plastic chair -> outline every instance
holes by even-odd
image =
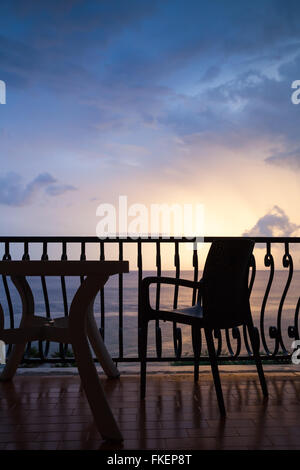
[[[249,239],[231,239],[222,241],[216,241],[212,243],[206,260],[202,279],[197,282],[181,279],[162,277],[147,277],[142,280],[140,309],[141,323],[139,343],[141,363],[141,399],[145,398],[146,388],[146,373],[148,322],[152,320],[162,320],[191,325],[194,350],[195,351],[194,374],[195,383],[198,381],[201,337],[201,328],[204,329],[218,403],[221,415],[226,414],[218,367],[217,358],[213,337],[213,330],[233,328],[243,325],[247,327],[254,358],[264,397],[268,396],[268,392],[260,357],[259,352],[259,334],[253,323],[250,306],[248,281],[250,261],[255,242]],[[192,307],[167,311],[152,309],[150,302],[150,284],[169,284],[197,289],[198,293],[197,303]]]

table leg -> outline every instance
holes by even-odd
[[[96,424],[101,435],[104,439],[115,440],[122,440],[123,438],[108,403],[99,378],[92,356],[88,341],[87,333],[88,315],[91,310],[96,295],[100,288],[104,285],[108,278],[108,276],[103,275],[98,277],[87,276],[79,288],[74,297],[70,308],[69,321],[69,331],[75,358],[82,383],[85,392],[93,414]]]
[[[12,379],[17,369],[19,364],[21,363],[26,346],[27,342],[20,344],[15,344],[12,349],[9,356],[5,366],[0,376],[0,381],[8,381]]]
[[[114,440],[122,440],[123,437],[120,431],[112,413],[101,384],[96,370],[87,339],[83,337],[79,340],[73,340],[72,343],[73,350],[79,373],[83,387],[85,392],[98,429],[103,439]]]
[[[93,310],[92,306],[90,306],[87,319],[87,331],[90,342],[98,360],[102,367],[106,375],[111,378],[116,378],[120,376],[120,374],[115,364],[112,360],[109,354],[99,331],[94,317]]]
[[[30,287],[24,276],[11,276],[11,279],[18,291],[22,302],[22,316],[20,324],[20,328],[25,327],[30,327],[34,317],[34,301],[32,292]],[[13,347],[6,364],[0,376],[0,381],[7,381],[12,379],[18,367],[18,365],[21,363],[27,343],[26,341],[23,343],[15,344]],[[27,339],[24,337],[25,341]]]

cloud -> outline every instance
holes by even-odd
[[[39,175],[26,185],[23,185],[20,175],[14,172],[10,172],[3,176],[0,177],[0,204],[19,207],[31,204],[36,198],[40,192],[44,190],[45,193],[52,196],[58,196],[69,190],[75,190],[76,188],[70,185],[55,184],[57,180],[49,173],[41,173]]]
[[[211,81],[213,80],[220,75],[221,71],[221,69],[219,66],[213,65],[207,69],[201,78],[201,81],[204,82]]]
[[[270,164],[276,165],[281,167],[285,167],[286,166],[296,170],[300,170],[300,148],[291,151],[285,152],[280,152],[276,153],[269,157],[265,159],[266,162]]]
[[[278,236],[285,237],[296,236],[295,233],[300,227],[300,225],[293,224],[289,219],[289,218],[281,208],[275,205],[268,213],[261,217],[253,227],[249,230],[244,232],[242,236],[265,237],[271,237]]]
[[[45,191],[48,195],[53,196],[58,196],[63,194],[68,191],[73,191],[77,189],[74,186],[65,184],[57,184],[55,185],[51,185],[45,188]]]
[[[290,82],[298,77],[300,58],[295,59],[300,43],[298,20],[300,9],[300,2],[275,0],[254,1],[245,8],[240,2],[201,2],[190,0],[188,9],[184,2],[175,0],[144,2],[138,0],[105,2],[66,0],[46,0],[37,6],[33,0],[12,2],[5,0],[5,18],[0,25],[5,21],[10,28],[1,28],[0,44],[1,76],[13,88],[19,87],[15,108],[28,106],[21,98],[22,85],[33,113],[35,135],[44,135],[37,127],[41,126],[56,136],[60,150],[65,141],[69,150],[74,148],[86,156],[97,149],[99,155],[104,154],[103,141],[123,142],[128,145],[143,143],[151,150],[159,140],[171,141],[170,137],[180,137],[186,149],[185,159],[199,158],[204,162],[203,140],[206,146],[217,141],[228,149],[236,148],[245,149],[247,143],[265,139],[273,144],[274,153],[259,155],[258,159],[266,157],[266,163],[297,167],[298,155],[282,158],[300,146],[298,127],[299,107],[292,105],[290,99]],[[169,145],[164,159],[159,151],[151,160],[151,166],[168,166],[179,145]],[[121,154],[115,157],[120,161],[129,159]],[[60,191],[56,189],[48,189],[48,194]],[[35,101],[35,93],[42,93]]]
[[[263,68],[262,63],[251,63],[251,69],[246,65],[244,70],[238,72],[231,78],[222,73],[222,77],[217,77],[213,86],[202,86],[198,93],[189,96],[185,95],[173,94],[172,101],[168,99],[167,105],[161,109],[157,119],[160,125],[171,131],[180,138],[188,149],[202,149],[204,141],[205,146],[212,145],[217,142],[224,147],[224,152],[220,152],[220,160],[226,149],[230,150],[234,149],[244,152],[245,148],[263,143],[262,152],[257,151],[257,159],[263,159],[267,165],[275,165],[289,168],[296,170],[300,170],[300,158],[299,107],[291,104],[291,82],[299,76],[300,62],[299,43],[297,55],[286,55],[286,64],[276,65],[276,71],[270,72],[267,62]],[[189,153],[195,155],[195,151]]]
[[[142,2],[138,0],[130,0],[130,7],[125,0],[116,0],[112,3],[108,2],[96,2],[92,0],[81,1],[75,0],[45,0],[38,5],[34,0],[29,0],[26,4],[21,0],[17,0],[13,3],[8,0],[3,0],[5,15],[4,24],[0,22],[0,49],[1,73],[6,82],[15,87],[26,89],[30,86],[37,86],[47,90],[66,93],[75,95],[84,94],[87,87],[91,89],[92,96],[99,85],[99,76],[97,68],[103,71],[103,55],[118,36],[124,33],[131,27],[136,28],[142,20],[156,9],[157,0],[150,2]],[[10,25],[6,32],[5,25]]]

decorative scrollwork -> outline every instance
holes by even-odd
[[[286,327],[287,305],[287,300],[293,276],[293,260],[290,252],[292,243],[300,244],[300,238],[295,237],[291,238],[253,237],[256,243],[266,243],[266,249],[264,257],[264,264],[267,276],[260,306],[259,331],[262,354],[280,361],[287,361],[289,355],[288,338],[299,339],[299,326],[300,298],[295,300],[297,304],[292,314],[291,320]],[[62,248],[61,260],[67,260],[67,246],[71,243],[81,247],[80,260],[86,260],[86,245],[93,244],[100,247],[100,259],[104,260],[104,249],[111,243],[121,246],[119,237],[105,241],[89,237],[0,237],[1,242],[4,246],[3,261],[8,261],[14,258],[15,248],[23,250],[19,259],[30,260],[31,253],[29,249],[32,245],[42,247],[42,260],[48,260],[48,247],[59,243]],[[223,350],[228,347],[229,355],[232,359],[239,357],[244,360],[253,354],[247,328],[231,329],[222,333],[218,330],[214,332],[217,356],[223,356]],[[157,275],[161,277],[161,255],[160,250],[164,243],[170,243],[175,249],[174,261],[176,272],[176,278],[180,278],[180,266],[181,262],[179,250],[183,243],[194,243],[189,240],[171,237],[167,239],[159,238],[155,240],[140,238],[136,240],[126,239],[122,243],[133,243],[137,250],[138,278],[138,294],[140,299],[141,282],[143,277],[142,258],[142,249],[145,243],[156,244],[156,257]],[[283,246],[282,269],[286,271],[277,306],[274,312],[270,302],[270,298],[274,283],[275,272],[274,259],[270,249],[275,246]],[[4,298],[5,321],[10,328],[14,328],[16,315],[13,292],[8,278],[2,276],[4,289],[3,294]],[[174,343],[174,350],[176,359],[180,359],[182,352],[183,330],[175,323],[171,332],[171,339]],[[50,285],[47,278],[41,279],[45,316],[50,317],[50,305],[48,297]],[[154,330],[157,356],[162,359],[162,331],[158,321]],[[64,315],[68,316],[68,285],[64,278],[61,278],[61,287]],[[192,279],[198,281],[198,246],[194,244],[191,260],[193,267]],[[105,330],[104,325],[106,314],[104,307],[104,291],[101,291],[99,300],[101,307],[101,325],[100,332],[104,336]],[[249,279],[249,291],[255,286],[256,280],[255,271],[256,271],[254,256],[251,261],[251,269]],[[40,359],[48,362],[49,343],[39,343]],[[119,306],[119,342],[123,337],[122,308]],[[174,290],[173,306],[176,308],[181,287],[176,286]],[[61,358],[68,362],[66,345],[60,345]],[[160,293],[161,285],[159,284],[156,291],[156,308],[160,309]],[[119,356],[114,358],[116,361],[121,358],[126,361],[125,342],[123,355],[123,345],[119,350]],[[197,301],[197,289],[193,288],[190,294],[193,306]],[[28,342],[26,360],[32,359],[32,348]],[[241,353],[241,338],[245,344],[246,354]],[[216,239],[213,237],[206,237],[204,242],[210,243]],[[119,293],[119,304],[124,302],[123,296]],[[269,317],[272,312],[273,321],[269,322]],[[119,284],[119,292],[122,288],[122,280]],[[137,322],[140,328],[140,315]],[[12,350],[10,345],[8,353]]]
[[[14,328],[14,311],[11,298],[10,291],[8,286],[7,277],[3,275],[2,274],[2,279],[5,293],[8,307],[10,324],[10,328]],[[3,256],[2,260],[5,261],[11,260],[10,249],[9,244],[7,241],[5,244],[5,252]],[[9,345],[8,348],[7,352],[8,356],[11,351],[13,345]]]
[[[251,294],[252,290],[255,279],[256,273],[256,261],[254,256],[252,253],[250,261],[250,266],[249,266],[251,273],[251,275],[248,289],[249,291],[249,297]]]
[[[232,347],[229,334],[229,330],[227,329],[225,330],[225,334],[226,342],[229,353],[232,358],[236,358],[240,354],[241,346],[241,337],[240,333],[239,328],[235,327],[231,329],[233,339],[237,340],[236,341],[236,348],[235,353]]]
[[[273,354],[268,347],[266,340],[264,325],[264,319],[266,306],[271,288],[273,281],[275,268],[273,256],[271,252],[271,243],[267,241],[266,250],[266,254],[264,258],[264,263],[265,267],[269,267],[270,269],[269,277],[265,292],[263,299],[261,308],[260,321],[260,335],[263,347],[265,351],[268,356],[276,356],[278,349],[278,342],[277,327],[270,327],[269,332],[269,336],[271,339],[275,339],[274,352],[273,350]]]
[[[283,256],[282,263],[284,268],[289,268],[288,278],[287,279],[280,302],[278,311],[277,320],[277,325],[278,341],[281,347],[284,354],[287,355],[289,354],[284,344],[282,333],[282,324],[281,326],[282,319],[283,307],[290,285],[293,275],[293,261],[291,256],[289,252],[289,244],[285,242],[285,252]]]
[[[288,330],[289,337],[296,339],[296,340],[299,339],[299,329],[298,325],[300,306],[300,298],[299,296],[295,311],[294,320],[294,325],[289,327]]]
[[[217,357],[218,356],[220,356],[222,352],[222,337],[221,330],[216,328],[215,330],[214,328],[214,338],[218,340],[216,352]]]
[[[254,255],[252,254],[250,261],[250,265],[249,267],[251,271],[250,282],[249,280],[248,291],[249,297],[250,297],[255,279],[256,273],[256,261]],[[249,356],[252,356],[252,351],[248,340],[247,329],[245,325],[243,325],[243,335],[245,347]],[[239,343],[237,343],[237,351],[241,352],[240,351],[239,349],[240,347]]]

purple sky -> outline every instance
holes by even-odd
[[[129,203],[180,203],[205,204],[205,234],[210,235],[294,235],[299,234],[300,166],[300,107],[291,103],[292,82],[300,78],[300,3],[296,1],[198,1],[190,0],[34,1],[2,0],[0,9],[0,80],[6,81],[7,103],[0,106],[0,192],[1,234],[6,235],[95,235],[97,206],[101,203],[117,204],[119,195],[127,195]]]

